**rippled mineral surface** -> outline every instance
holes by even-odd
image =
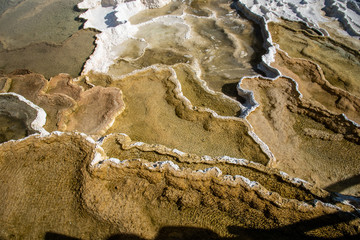
[[[357,0],[183,0],[66,0],[2,0],[0,4],[0,194],[0,239],[359,239],[360,231],[360,4]]]

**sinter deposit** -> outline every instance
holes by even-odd
[[[0,239],[276,239],[358,239],[360,235],[360,77],[360,2],[355,0],[131,0],[70,0],[6,0],[0,4],[0,194]]]

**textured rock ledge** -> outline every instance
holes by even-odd
[[[0,234],[3,238],[27,236],[36,239],[52,233],[83,239],[106,239],[112,236],[138,236],[148,239],[158,238],[163,230],[167,229],[169,236],[187,228],[191,232],[179,234],[179,239],[187,239],[200,231],[202,239],[245,236],[250,238],[259,237],[283,239],[291,236],[295,239],[302,239],[306,237],[356,237],[360,230],[356,212],[351,206],[340,204],[329,204],[326,193],[298,180],[290,178],[285,174],[241,160],[223,160],[222,164],[232,168],[240,167],[256,174],[263,174],[269,177],[269,182],[277,181],[276,188],[270,191],[256,181],[257,177],[250,179],[241,175],[223,175],[218,167],[211,166],[215,162],[209,157],[196,157],[160,146],[155,146],[133,142],[125,135],[113,135],[104,139],[101,147],[84,134],[54,133],[45,137],[34,136],[15,142],[8,142],[0,145],[0,163],[1,181],[0,190],[7,193],[0,196],[3,206],[0,211],[2,228]],[[304,189],[290,198],[282,196],[276,190],[289,188]],[[108,158],[104,152],[113,150],[119,152],[118,158]],[[180,159],[179,164],[187,162],[188,165],[180,167],[171,162],[175,158]],[[30,223],[36,221],[36,226]]]
[[[0,233],[4,238],[29,236],[33,238],[42,238],[50,232],[83,239],[94,238],[108,238],[116,233],[120,239],[125,234],[135,234],[145,238],[159,238],[168,224],[185,227],[167,230],[168,237],[176,235],[185,238],[190,226],[205,229],[201,236],[212,235],[206,239],[223,237],[274,238],[339,238],[344,237],[356,239],[359,235],[358,212],[351,206],[335,203],[326,192],[318,189],[299,179],[291,178],[286,174],[243,159],[189,155],[163,146],[134,142],[124,135],[110,135],[104,139],[101,147],[82,134],[55,133],[43,138],[32,137],[16,142],[10,142],[0,145],[0,171],[4,172],[0,187],[6,193],[1,200],[6,207],[0,211],[4,223]],[[103,78],[102,85],[112,85],[124,88],[137,87],[141,90],[139,82],[161,86],[154,92],[162,96],[156,100],[166,101],[171,111],[175,110],[177,117],[192,123],[192,127],[200,124],[200,130],[212,136],[213,132],[235,132],[233,139],[240,142],[240,153],[256,159],[261,157],[264,165],[272,155],[267,146],[253,133],[254,129],[244,120],[221,117],[214,111],[202,108],[198,109],[184,96],[172,68],[155,68],[134,72],[120,79]],[[319,123],[329,126],[337,134],[312,126],[304,129],[304,136],[336,143],[345,139],[358,143],[359,135],[355,124],[342,115],[332,113],[312,102],[302,99],[297,84],[291,79],[284,77],[271,82],[266,79],[243,79],[242,84],[249,84],[269,93],[263,99],[274,108],[280,107],[290,115],[298,115],[306,119],[313,118]],[[94,89],[107,89],[93,86],[90,78],[80,79],[76,85],[62,75],[46,84],[46,91],[40,93],[49,96],[58,95],[75,101],[74,119],[88,119],[88,115],[81,112],[77,105],[83,106],[88,100],[81,101],[82,94],[90,99],[101,91],[90,92]],[[77,120],[58,121],[54,116],[53,126],[61,126],[69,130],[82,127]],[[102,6],[110,7],[110,14],[115,14],[111,8],[117,1],[101,1]],[[264,115],[272,120],[284,112],[274,111]],[[290,122],[278,121],[274,126],[278,130]],[[101,128],[109,131],[119,128],[121,122],[108,129],[110,123]],[[230,124],[232,131],[222,126],[225,122]],[[12,80],[5,79],[4,85],[10,86]],[[280,98],[286,98],[286,103],[279,104]],[[281,86],[276,89],[270,90],[276,84]],[[129,94],[133,101],[138,96]],[[160,107],[154,113],[164,118],[158,111]],[[254,91],[252,99],[259,93]],[[136,133],[144,134],[142,129]],[[37,225],[29,224],[35,220]],[[145,91],[150,96],[153,92]],[[206,92],[214,97],[211,91]],[[153,131],[150,127],[144,130]],[[146,105],[146,113],[150,112]],[[117,115],[111,113],[111,118]]]
[[[122,94],[120,90],[116,88],[104,88],[84,84],[83,86],[78,85],[68,74],[61,74],[52,78],[48,81],[42,75],[33,73],[26,70],[21,70],[8,75],[1,75],[0,82],[2,87],[1,92],[13,92],[21,95],[43,108],[47,113],[47,121],[45,127],[48,131],[52,131],[56,130],[67,131],[77,130],[89,134],[102,134],[111,126],[116,116],[120,114],[125,107],[122,98]]]
[[[276,51],[273,41],[274,37],[274,31],[270,33],[269,28],[269,23],[273,26],[280,22],[280,18],[286,19],[288,23],[295,22],[300,22],[307,26],[307,30],[302,30],[306,33],[311,33],[316,35],[327,36],[329,35],[326,30],[320,27],[319,24],[324,25],[329,22],[334,22],[334,19],[327,18],[321,15],[322,10],[327,11],[330,9],[337,9],[342,14],[335,14],[339,22],[347,21],[351,18],[358,18],[358,4],[354,1],[344,1],[345,3],[338,1],[282,1],[275,0],[269,1],[259,1],[247,0],[245,1],[236,1],[232,4],[237,10],[246,15],[246,17],[260,25],[264,42],[263,47],[268,51],[262,58],[262,62],[259,63],[258,68],[263,71],[266,76],[273,79],[281,75],[281,74],[274,64]],[[343,84],[346,89],[357,93],[358,86],[355,81],[343,74],[341,68],[336,68],[339,72],[340,80],[337,79],[338,74],[330,67],[334,67],[333,63],[329,68],[328,79],[332,84],[338,86]],[[241,116],[245,117],[256,108],[256,104],[251,93],[242,89],[238,89],[238,94],[246,100],[246,109]],[[338,43],[330,38],[324,38],[333,43],[335,42],[335,47],[343,48],[347,54],[354,54],[358,59],[358,52],[343,45],[339,42],[348,35],[342,32],[343,36]],[[353,27],[358,28],[356,24],[351,26],[348,24],[343,25],[350,35],[357,36],[358,33],[354,33]],[[290,48],[282,50],[290,50],[294,39],[291,36],[288,40],[283,39],[284,45],[289,44]],[[318,64],[322,62],[323,56],[317,58]],[[356,63],[350,63],[351,66],[356,64],[357,60],[352,60]],[[313,48],[310,55],[316,52]],[[341,4],[341,11],[337,6]],[[323,64],[322,67],[326,67],[329,65]],[[305,57],[310,54],[304,53]],[[346,61],[346,57],[341,61]],[[347,63],[343,66],[349,66]],[[330,77],[335,74],[334,78]],[[354,86],[355,89],[350,88]],[[351,40],[356,41],[356,39]]]
[[[293,21],[301,21],[311,28],[315,28],[319,32],[324,35],[328,35],[327,31],[319,26],[320,23],[324,23],[334,21],[334,19],[342,23],[342,27],[352,36],[359,36],[359,2],[352,0],[292,0],[288,1],[276,0],[245,0],[241,3],[249,8],[251,12],[263,17],[268,21],[277,21],[281,18]],[[327,13],[325,17],[323,13]],[[333,17],[335,18],[328,18]]]
[[[274,80],[257,77],[255,78],[244,78],[240,84],[240,88],[251,90],[254,95],[258,107],[247,118],[257,135],[267,144],[278,160],[272,165],[324,188],[341,181],[345,178],[350,178],[357,175],[359,170],[356,166],[360,152],[359,144],[360,136],[360,130],[358,125],[348,119],[342,114],[333,113],[309,96],[307,91],[305,96],[300,94],[299,87],[303,90],[308,85],[301,80],[298,85],[293,79],[286,77],[280,77]],[[359,194],[359,186],[355,183],[354,186],[347,186],[340,191],[347,190],[347,194]],[[309,86],[309,90],[323,93],[315,86]]]
[[[137,140],[152,143],[159,143],[185,151],[202,155],[206,154],[216,156],[227,155],[233,157],[244,158],[264,164],[269,164],[275,159],[266,145],[254,134],[252,129],[246,120],[235,117],[220,116],[211,109],[195,106],[182,94],[182,86],[177,78],[176,72],[170,67],[156,65],[151,67],[137,71],[117,79],[113,79],[103,75],[88,75],[89,82],[95,85],[100,85],[104,87],[115,87],[121,89],[124,95],[125,103],[127,107],[123,114],[119,115],[114,124],[106,133],[125,133]],[[195,87],[199,87],[195,81]]]

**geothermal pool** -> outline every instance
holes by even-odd
[[[265,1],[190,0],[182,1],[161,0],[147,1],[97,0],[71,1],[16,0],[0,2],[0,189],[4,206],[0,211],[0,238],[15,238],[52,239],[56,237],[68,237],[83,239],[254,239],[258,238],[275,239],[339,238],[345,236],[356,239],[359,235],[360,179],[359,175],[360,137],[360,52],[360,3],[352,0],[317,1],[313,0]]]

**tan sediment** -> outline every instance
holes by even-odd
[[[192,69],[198,72],[200,77],[212,90],[225,93],[234,98],[227,90],[230,84],[234,90],[240,76],[256,74],[252,66],[260,57],[262,52],[261,41],[255,36],[258,30],[256,25],[238,15],[231,9],[228,1],[188,1],[179,6],[179,2],[172,2],[164,8],[147,10],[138,14],[130,19],[131,24],[138,24],[139,30],[135,36],[148,44],[143,54],[139,54],[137,58],[133,58],[131,53],[130,58],[121,53],[116,63],[111,66],[108,74],[116,78],[136,70],[156,64],[162,64],[171,65],[179,63],[185,63],[190,64]],[[150,16],[159,17],[157,20],[146,22]]]
[[[133,140],[161,144],[184,151],[201,155],[221,156],[225,155],[233,157],[244,158],[264,164],[269,163],[269,158],[261,149],[259,145],[249,134],[250,128],[246,121],[238,118],[221,118],[216,116],[211,112],[191,105],[189,101],[182,96],[180,84],[176,78],[174,73],[170,68],[157,66],[157,68],[150,68],[136,72],[119,79],[113,80],[105,76],[89,75],[89,81],[95,85],[101,85],[105,87],[118,87],[123,93],[126,107],[123,113],[117,117],[113,125],[107,132],[107,134],[120,132],[128,134]]]
[[[348,121],[342,116],[330,112],[320,105],[305,96],[301,98],[294,81],[285,77],[281,77],[273,81],[260,78],[254,78],[244,79],[241,84],[242,88],[254,91],[255,99],[261,105],[246,118],[254,128],[255,133],[267,144],[276,157],[277,160],[274,166],[284,171],[313,183],[323,188],[340,181],[358,174],[359,170],[357,162],[360,151],[359,141],[360,129]],[[350,189],[346,189],[342,192],[352,194],[359,194],[359,184]]]
[[[360,73],[360,55],[359,51],[351,48],[346,45],[331,38],[317,35],[314,31],[299,23],[284,20],[283,22],[279,23],[269,22],[269,28],[273,41],[281,46],[279,47],[288,53],[291,57],[304,58],[312,61],[319,65],[323,71],[326,79],[334,86],[341,88],[359,97],[360,95],[360,82],[358,81]]]
[[[82,137],[78,135],[65,135],[59,136],[54,135],[50,137],[40,138],[34,136],[18,142],[10,142],[0,145],[0,188],[1,194],[0,198],[3,206],[0,210],[0,219],[1,223],[0,238],[9,239],[13,238],[44,239],[47,233],[55,233],[83,239],[103,238],[104,239],[115,232],[114,227],[89,213],[84,206],[81,197],[81,189],[86,171],[86,166],[91,162],[93,146]]]
[[[4,193],[0,197],[3,206],[0,210],[0,238],[21,238],[42,239],[56,236],[86,239],[132,238],[139,239],[161,239],[175,236],[179,239],[218,239],[224,237],[245,237],[251,239],[275,237],[279,239],[286,239],[290,236],[300,239],[306,237],[332,237],[353,236],[359,233],[359,221],[350,208],[340,204],[344,211],[320,202],[308,204],[300,200],[303,195],[299,194],[292,199],[288,199],[279,195],[275,190],[270,192],[262,186],[245,178],[221,175],[216,168],[204,172],[194,171],[190,168],[177,169],[170,163],[154,163],[171,154],[164,155],[163,146],[152,146],[136,147],[140,157],[120,155],[118,160],[128,160],[117,163],[113,160],[107,160],[105,154],[99,163],[94,165],[90,164],[96,150],[95,144],[86,140],[84,135],[64,133],[60,135],[53,134],[42,138],[34,136],[15,142],[8,142],[0,145],[0,191]],[[274,171],[266,168],[256,170],[255,165],[249,165],[250,171],[260,172],[265,175],[272,175]],[[317,198],[324,194],[310,186],[305,187]],[[102,145],[106,151],[113,147],[105,142],[114,140],[111,135]],[[279,185],[291,190],[291,183],[285,180]],[[122,136],[125,144],[134,144],[127,136]],[[188,167],[196,166],[197,162],[192,162]],[[114,138],[118,140],[122,137],[118,135]],[[293,183],[294,188],[300,185]],[[214,160],[207,157],[210,162]],[[270,177],[269,181],[275,180]]]
[[[295,80],[298,84],[299,90],[306,99],[312,100],[317,102],[327,109],[337,114],[343,113],[350,119],[360,124],[360,98],[341,89],[334,87],[326,80],[321,68],[314,63],[306,59],[290,58],[287,54],[280,50],[279,49],[275,58],[277,60],[271,65],[280,70],[283,75],[288,76]]]
[[[199,156],[194,154],[190,154],[171,149],[162,145],[133,142],[127,135],[121,134],[112,134],[105,137],[101,144],[107,156],[111,158],[116,158],[122,160],[126,160],[139,159],[144,162],[161,161],[171,161],[181,168],[190,168],[194,170],[202,170],[215,167],[221,170],[223,175],[240,175],[245,177],[252,181],[256,181],[269,190],[278,193],[281,197],[303,201],[310,201],[316,198],[324,199],[328,197],[328,193],[315,188],[307,188],[308,184],[307,185],[302,182],[295,183],[285,176],[279,174],[278,170],[273,169],[257,163],[251,162],[245,159],[236,159],[225,157],[221,157]]]
[[[164,49],[156,48],[154,49],[146,49],[142,55],[141,53],[139,58],[132,59],[126,56],[128,58],[119,59],[116,64],[112,65],[109,70],[108,74],[115,77],[120,76],[131,73],[131,72],[154,65],[159,64],[168,65],[170,66],[175,64],[182,63],[190,62],[192,60],[184,56],[185,53],[181,52],[174,51],[173,49]]]
[[[124,103],[122,99],[122,93],[116,88],[103,88],[98,86],[86,91],[82,94],[80,99],[77,103],[77,108],[74,110],[68,110],[69,113],[68,120],[65,124],[67,131],[75,130],[86,133],[93,134],[101,134],[105,133],[107,129],[111,126],[115,118],[123,111],[124,107]]]
[[[190,100],[191,104],[197,107],[209,108],[214,111],[219,115],[224,116],[238,116],[241,111],[240,104],[232,99],[226,98],[224,94],[217,92],[212,91],[205,86],[206,83],[199,78],[189,65],[185,64],[178,64],[173,67],[176,73],[177,78],[181,85],[182,92],[185,97]]]
[[[47,79],[60,73],[68,73],[75,77],[79,75],[86,60],[91,54],[95,48],[94,41],[96,32],[89,30],[80,30],[64,41],[58,44],[47,43],[43,41],[12,50],[0,49],[0,69],[7,73],[9,73],[17,69],[29,69],[32,71],[42,73]]]
[[[18,93],[39,106],[45,110],[47,114],[47,121],[45,127],[48,131],[60,130],[63,131],[72,131],[77,130],[89,134],[102,134],[110,127],[115,117],[123,111],[124,105],[122,98],[122,94],[119,89],[113,88],[94,87],[90,89],[85,90],[80,86],[78,86],[68,74],[61,74],[52,78],[48,81],[42,75],[29,72],[25,70],[16,72],[2,77],[3,92],[13,92]]]

